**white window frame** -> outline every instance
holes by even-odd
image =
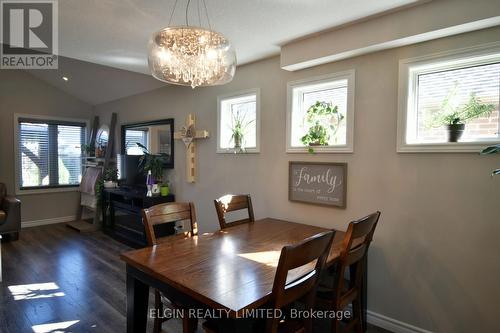
[[[26,195],[52,193],[67,192],[74,192],[79,191],[79,186],[66,187],[46,188],[22,190],[20,184],[20,177],[19,168],[20,164],[19,155],[19,118],[26,118],[50,121],[50,120],[55,121],[80,122],[86,124],[85,133],[86,142],[88,139],[88,131],[90,124],[88,119],[69,118],[59,117],[38,115],[15,113],[14,116],[14,165],[15,194],[21,196]]]
[[[480,141],[451,143],[447,142],[439,143],[407,143],[407,137],[408,119],[415,116],[416,109],[417,85],[418,76],[422,74],[432,73],[437,71],[450,70],[466,67],[477,66],[490,63],[500,62],[500,43],[496,42],[478,46],[437,53],[420,57],[400,60],[399,65],[398,115],[397,128],[397,153],[403,153],[436,152],[446,153],[467,152],[477,153],[487,145],[500,143],[500,139],[485,139]]]
[[[232,154],[237,153],[234,148],[221,148],[221,132],[222,130],[220,122],[221,122],[221,114],[222,110],[221,106],[223,101],[229,99],[241,98],[254,95],[256,96],[256,147],[248,148],[244,148],[244,153],[260,153],[260,111],[261,107],[260,94],[260,88],[254,88],[218,96],[217,101],[217,153],[226,154]]]
[[[287,104],[286,127],[286,153],[309,153],[309,147],[295,147],[291,145],[292,140],[291,136],[292,116],[293,108],[296,103],[294,100],[293,91],[296,88],[300,88],[325,83],[332,81],[347,80],[347,100],[346,115],[345,119],[346,123],[346,144],[342,145],[328,146],[315,146],[314,149],[315,153],[354,153],[354,108],[355,70],[351,69],[346,71],[328,74],[300,80],[288,82],[287,85]]]

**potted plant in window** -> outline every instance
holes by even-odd
[[[302,137],[301,141],[304,145],[309,146],[308,152],[314,153],[313,146],[327,146],[331,137],[336,135],[340,124],[344,120],[344,115],[338,111],[338,106],[333,106],[332,102],[322,102],[318,101],[308,108],[305,119],[309,127],[307,134]]]
[[[244,137],[246,134],[249,125],[253,123],[255,119],[246,120],[246,114],[239,109],[237,111],[232,113],[231,125],[230,129],[232,134],[231,137],[230,142],[235,142],[233,147],[236,153],[241,152],[244,150],[242,147]]]
[[[490,146],[481,151],[482,156],[483,155],[500,154],[500,144],[498,144],[496,145]],[[491,175],[493,176],[496,175],[500,175],[500,168],[493,170]]]
[[[152,192],[154,194],[160,194],[160,189],[159,184],[163,183],[162,182],[164,166],[168,161],[168,154],[163,153],[161,154],[151,154],[147,147],[146,147],[140,143],[135,144],[142,149],[143,155],[139,159],[139,167],[146,175],[150,172],[153,179]]]
[[[471,93],[468,102],[464,105],[457,104],[455,97],[457,88],[455,88],[444,100],[440,108],[440,112],[436,113],[431,122],[433,127],[445,125],[448,133],[448,142],[457,142],[461,137],[465,129],[465,124],[469,121],[484,116],[489,116],[494,109],[495,111],[495,105],[489,104],[481,103],[474,93]]]

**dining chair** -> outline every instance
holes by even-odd
[[[148,246],[153,246],[158,244],[170,237],[188,237],[197,235],[198,230],[194,203],[184,203],[174,202],[170,203],[161,204],[142,210],[143,223],[145,228]],[[153,333],[165,333],[161,328],[163,322],[167,321],[170,318],[164,318],[163,313],[163,306],[165,305],[172,308],[185,310],[183,320],[183,333],[192,333],[196,331],[198,321],[194,318],[188,318],[187,314],[187,310],[182,304],[170,301],[167,295],[155,289],[155,306],[157,313],[162,315],[154,317]],[[155,230],[155,226],[162,224],[175,222],[188,219],[190,223],[190,230],[181,234],[173,236],[172,235],[161,237],[157,237]]]
[[[341,330],[341,318],[334,318],[332,322],[332,333],[349,332],[354,332],[359,333],[363,332],[362,307],[361,303],[363,280],[367,253],[381,213],[378,211],[356,221],[350,222],[342,243],[341,250],[338,262],[327,274],[323,274],[320,283],[318,290],[316,303],[319,307],[328,309],[337,314],[346,309],[352,303],[352,320],[347,323],[345,327]],[[345,278],[348,273],[349,279]]]
[[[221,229],[224,229],[228,227],[242,224],[255,221],[252,203],[250,195],[245,194],[243,195],[237,195],[227,194],[214,201]],[[238,220],[230,222],[226,220],[227,213],[235,211],[246,210],[244,209],[248,210],[248,217]]]
[[[282,248],[276,271],[270,300],[266,306],[269,309],[285,309],[290,306],[296,301],[301,300],[306,310],[313,309],[315,300],[316,288],[318,284],[321,272],[326,263],[334,237],[334,231],[323,232],[306,239],[300,243],[295,245],[289,245]],[[308,333],[312,332],[312,320],[311,316],[302,316],[302,319],[292,320],[280,318],[268,318],[263,325],[256,325],[254,332],[279,333]],[[216,321],[208,321],[203,324],[206,333],[216,333],[218,330]],[[290,281],[286,281],[290,271],[296,269],[301,269],[301,273],[299,277]]]

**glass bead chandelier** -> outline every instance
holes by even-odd
[[[153,33],[149,42],[148,55],[148,63],[153,77],[161,81],[174,84],[194,87],[205,86],[222,85],[228,83],[233,79],[236,68],[236,55],[234,49],[228,40],[221,34],[212,30],[208,16],[205,0],[198,0],[198,12],[201,27],[200,2],[203,3],[209,28],[189,26],[188,15],[190,0],[187,1],[186,10],[186,26],[170,26],[171,21],[177,4],[176,0],[170,17],[169,26],[157,32]]]

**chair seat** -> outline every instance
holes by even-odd
[[[0,223],[6,220],[7,215],[6,214],[3,210],[0,210]]]

